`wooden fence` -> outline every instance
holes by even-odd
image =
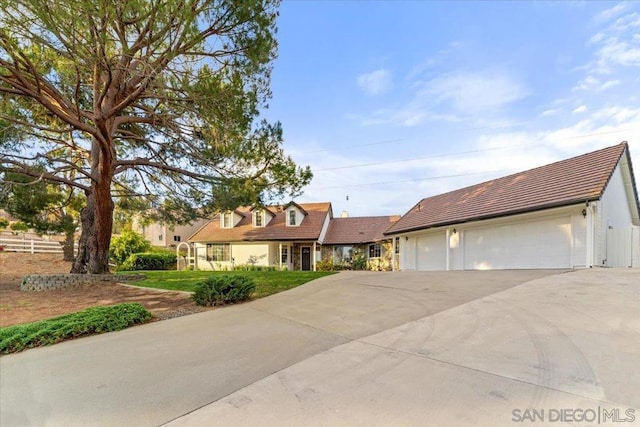
[[[34,254],[35,253],[63,253],[62,245],[61,242],[29,239],[11,239],[0,237],[0,246],[4,251],[13,252],[21,252]],[[76,242],[74,250],[77,251],[77,244]]]

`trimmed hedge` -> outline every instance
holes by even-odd
[[[251,295],[256,289],[256,285],[253,279],[249,277],[241,275],[215,275],[204,280],[204,281],[197,283],[192,297],[195,303],[202,306],[214,306],[218,305],[231,304],[249,299]]]
[[[69,339],[95,334],[121,330],[133,325],[145,323],[151,319],[152,314],[139,303],[125,303],[120,305],[94,307],[51,319],[32,323],[0,328],[0,353],[7,354],[21,351],[25,349],[53,344]]]
[[[177,258],[175,253],[163,252],[145,252],[143,253],[138,253],[130,255],[122,264],[119,268],[119,270],[126,271],[152,270],[175,270],[176,268]]]

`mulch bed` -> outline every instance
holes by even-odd
[[[84,285],[76,288],[41,292],[23,292],[19,290],[23,275],[31,274],[43,274],[66,273],[70,272],[70,263],[62,261],[62,255],[13,253],[0,251],[0,327],[42,320],[74,312],[97,305],[111,305],[127,302],[138,302],[151,311],[155,319],[162,320],[211,309],[195,305],[188,293],[173,291],[165,291],[106,283],[95,286]]]

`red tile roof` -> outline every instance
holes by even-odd
[[[307,214],[299,226],[286,226],[286,207],[290,205],[266,207],[275,215],[265,227],[253,227],[251,207],[239,207],[236,211],[244,216],[234,228],[220,228],[220,216],[216,215],[212,220],[191,236],[188,240],[192,242],[227,242],[250,241],[318,240],[327,214],[332,215],[331,205],[328,201],[324,203],[303,203],[294,205],[304,210]]]
[[[475,185],[439,195],[423,199],[406,213],[402,218],[387,230],[386,234],[411,231],[526,212],[596,200],[600,198],[612,174],[622,155],[629,152],[627,144],[623,143],[565,160]]]
[[[383,233],[401,217],[397,215],[395,216],[354,217],[340,218],[336,218],[332,219],[326,236],[322,244],[332,244],[336,245],[341,244],[345,245],[349,244],[370,243],[388,239]]]

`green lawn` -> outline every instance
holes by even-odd
[[[244,275],[253,278],[256,284],[256,290],[252,298],[260,298],[293,288],[315,279],[335,273],[330,272],[288,271],[193,271],[141,271],[133,273],[143,273],[147,278],[141,281],[131,282],[133,285],[152,288],[171,290],[194,291],[197,283],[212,275],[224,274],[233,275]]]

